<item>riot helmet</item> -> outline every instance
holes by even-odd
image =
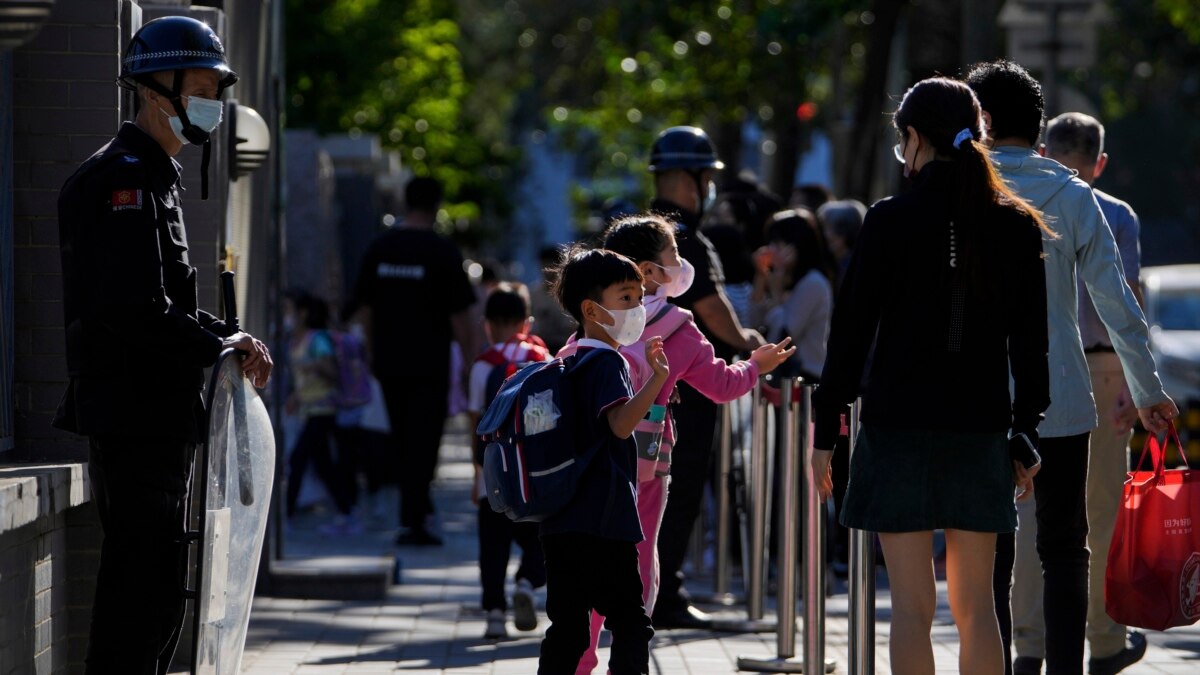
[[[715,196],[711,191],[712,185],[704,186],[703,173],[708,170],[718,171],[724,168],[724,164],[718,157],[711,139],[703,129],[690,126],[675,126],[662,131],[653,144],[648,169],[656,174],[674,170],[681,170],[690,175],[695,184],[699,201],[699,211],[698,215],[702,215]]]
[[[180,122],[179,132],[189,143],[205,146],[202,162],[202,197],[207,199],[207,169],[211,150],[209,143],[212,131],[195,124],[189,118],[181,96],[185,71],[189,69],[206,69],[218,72],[218,95],[238,80],[237,74],[229,67],[224,48],[218,36],[207,24],[193,18],[184,16],[166,16],[147,22],[135,33],[123,55],[118,83],[126,89],[135,90],[140,84],[166,97],[170,102]],[[153,73],[173,71],[173,84],[169,89],[153,77]]]
[[[707,169],[720,170],[724,168],[724,163],[718,159],[714,146],[706,132],[698,127],[684,126],[675,126],[667,129],[660,133],[652,146],[649,169],[653,174],[675,169],[694,171],[701,171]]]

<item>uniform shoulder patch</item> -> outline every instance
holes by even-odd
[[[136,164],[140,162],[139,158],[133,155],[127,155],[122,155],[122,161],[126,163],[132,164]]]
[[[143,198],[141,189],[121,189],[112,191],[111,200],[112,210],[115,212],[127,210],[141,210],[143,206]]]

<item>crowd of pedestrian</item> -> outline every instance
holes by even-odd
[[[344,311],[300,288],[285,297],[286,411],[299,422],[285,487],[287,516],[299,512],[304,475],[311,464],[335,510],[321,530],[332,537],[358,533],[386,483],[399,488],[397,546],[442,545],[431,493],[445,421],[462,410],[474,426],[513,375],[529,364],[561,364],[570,392],[562,411],[548,401],[539,425],[568,424],[582,458],[572,500],[539,523],[514,522],[490,508],[482,440],[473,447],[484,636],[505,638],[508,611],[521,632],[538,627],[534,590],[545,586],[547,628],[539,673],[592,673],[601,624],[613,633],[609,673],[647,673],[653,629],[714,627],[684,590],[684,558],[710,481],[719,404],[744,395],[771,371],[816,383],[811,488],[835,500],[842,562],[847,527],[878,532],[892,588],[892,672],[932,673],[931,631],[936,595],[930,558],[934,531],[945,530],[947,581],[965,674],[1083,673],[1085,638],[1090,644],[1089,674],[1115,674],[1143,657],[1146,639],[1105,616],[1099,579],[1125,472],[1131,425],[1159,433],[1179,413],[1156,374],[1138,288],[1138,221],[1129,205],[1091,187],[1107,166],[1102,125],[1092,117],[1068,112],[1045,125],[1041,85],[1017,64],[1001,61],[973,66],[963,80],[928,78],[908,89],[892,118],[907,190],[867,207],[815,185],[798,185],[785,203],[744,173],[721,182],[724,164],[703,129],[677,126],[662,131],[649,152],[654,195],[644,210],[622,203],[596,242],[543,249],[541,277],[527,287],[490,264],[473,284],[457,246],[435,229],[443,194],[437,180],[415,177],[405,188],[406,216],[369,245]],[[179,638],[183,603],[176,574],[188,465],[202,433],[201,372],[224,348],[242,350],[242,369],[255,385],[264,387],[274,364],[265,345],[199,309],[179,200],[179,167],[171,158],[187,143],[206,147],[220,117],[217,98],[236,79],[212,30],[196,20],[174,17],[146,23],[122,64],[122,84],[135,91],[139,113],[63,187],[60,220],[70,385],[54,424],[89,437],[91,482],[104,530],[87,672],[164,672]],[[137,369],[113,365],[145,362],[148,344],[161,385],[148,397]],[[863,399],[854,460],[846,453],[849,405]],[[145,602],[133,609],[119,598],[134,583],[146,589]],[[523,550],[509,597],[506,576],[513,542]],[[132,261],[118,273],[105,262],[119,255]]]
[[[963,81],[934,77],[908,90],[892,117],[908,189],[869,208],[813,185],[799,186],[785,203],[744,172],[717,185],[724,166],[703,129],[677,126],[660,133],[649,156],[655,195],[644,211],[620,208],[592,249],[550,246],[540,252],[541,276],[527,287],[490,264],[473,288],[455,246],[432,230],[441,188],[426,178],[409,184],[409,216],[371,245],[353,298],[368,360],[390,414],[392,471],[402,494],[400,545],[440,545],[429,491],[452,390],[461,382],[472,428],[506,379],[524,365],[606,349],[616,355],[584,369],[579,418],[581,447],[596,445],[608,459],[585,473],[571,508],[541,523],[515,523],[489,509],[482,473],[483,442],[474,447],[482,600],[488,639],[507,637],[507,611],[520,631],[537,628],[533,590],[546,585],[548,619],[541,673],[593,672],[601,623],[613,632],[610,673],[645,673],[651,628],[712,628],[712,617],[694,606],[684,587],[684,559],[711,475],[718,404],[744,394],[770,370],[815,383],[814,490],[836,502],[835,570],[845,571],[848,526],[880,533],[893,601],[892,668],[897,673],[931,673],[934,578],[929,562],[934,530],[944,530],[951,609],[960,632],[962,673],[1082,672],[1084,632],[1091,643],[1090,673],[1116,673],[1142,657],[1145,637],[1113,623],[1103,612],[1102,575],[1088,558],[1103,560],[1125,470],[1131,423],[1158,431],[1177,413],[1154,372],[1138,290],[1137,220],[1129,206],[1089,186],[1106,167],[1101,124],[1075,112],[1051,120],[1044,137],[1040,85],[1015,63],[997,62],[975,66]],[[289,507],[307,462],[315,465],[339,514],[327,532],[356,532],[353,498],[368,456],[337,433],[338,348],[311,296],[297,295],[291,306],[296,325],[289,352],[294,406],[306,423],[290,463]],[[848,405],[863,397],[855,460],[845,452]],[[504,591],[512,543],[523,550],[510,599]]]

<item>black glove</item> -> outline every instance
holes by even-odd
[[[1011,459],[1022,464],[1026,469],[1030,469],[1041,462],[1041,458],[1037,451],[1039,436],[1035,430],[1028,430],[1014,433],[1008,440]]]

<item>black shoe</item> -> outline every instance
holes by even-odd
[[[1013,675],[1041,675],[1043,660],[1035,657],[1017,657],[1013,664]]]
[[[664,610],[656,606],[652,619],[653,627],[658,629],[687,628],[709,630],[713,629],[713,620],[712,616],[689,605],[685,605],[679,608],[671,610]]]
[[[1147,642],[1145,636],[1139,631],[1129,631],[1127,635],[1127,646],[1117,653],[1111,656],[1099,659],[1093,658],[1089,660],[1088,672],[1092,675],[1113,675],[1142,659],[1147,649]]]
[[[423,528],[411,528],[397,535],[395,539],[395,544],[399,546],[439,546],[443,545],[442,539]]]

